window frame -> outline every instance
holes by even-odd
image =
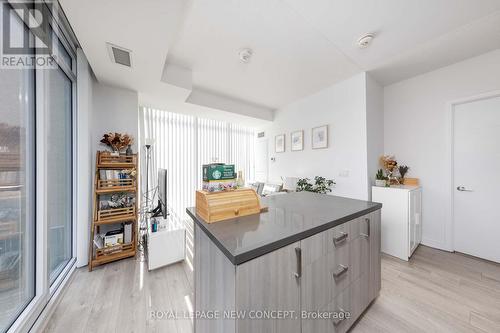
[[[32,240],[36,241],[34,245],[26,255],[33,255],[33,257],[28,259],[33,263],[31,280],[30,283],[33,290],[33,294],[30,299],[26,302],[23,309],[18,313],[17,318],[10,321],[7,331],[11,330],[10,329],[28,308],[30,308],[37,298],[37,282],[38,278],[36,273],[37,267],[37,248],[36,244],[37,240],[37,200],[36,155],[36,142],[37,138],[36,117],[36,69],[30,69],[30,73],[22,76],[32,76],[33,82],[30,82],[30,89],[33,89],[33,101],[26,98],[29,91],[23,88],[22,90],[22,110],[30,110],[27,119],[28,124],[25,136],[26,148],[25,157],[33,158],[33,161],[26,164],[26,173],[25,177],[29,180],[28,185],[25,190],[27,193],[26,198],[33,202],[26,202],[26,206],[29,207],[26,216],[26,220],[22,222],[26,223],[26,227],[33,228],[32,233]],[[23,34],[29,35],[29,30],[23,30]],[[20,21],[26,26],[22,19]],[[3,12],[2,17],[3,20]]]
[[[71,81],[71,135],[72,139],[71,150],[71,243],[71,258],[51,285],[48,263],[48,224],[46,212],[46,164],[47,160],[46,153],[46,119],[47,113],[46,88],[46,77],[41,68],[35,65],[34,74],[34,101],[27,101],[34,104],[34,124],[33,143],[35,168],[34,173],[34,213],[35,233],[34,237],[35,241],[34,259],[35,265],[34,296],[11,325],[6,332],[29,331],[33,326],[46,306],[54,300],[76,267],[76,254],[77,236],[76,232],[77,210],[77,166],[75,162],[77,154],[77,77],[76,73],[77,63],[76,48],[78,44],[72,32],[67,31],[69,25],[60,18],[65,16],[57,2],[51,2],[52,6],[50,25],[54,34],[71,57],[71,67],[54,57],[58,66]],[[41,42],[36,39],[35,46],[40,46]],[[23,17],[16,12],[24,23],[28,27]],[[30,19],[36,19],[32,15]],[[35,55],[39,54],[35,50]]]

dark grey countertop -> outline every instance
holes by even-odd
[[[261,200],[261,205],[270,207],[268,211],[264,213],[236,218],[209,224],[205,222],[197,215],[194,207],[185,209],[196,223],[229,259],[233,264],[237,265],[298,241],[381,208],[382,204],[329,195],[324,195],[307,192],[299,192],[267,197]]]

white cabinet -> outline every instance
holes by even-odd
[[[186,234],[185,228],[182,222],[170,215],[167,219],[157,218],[158,226],[158,232],[151,232],[151,228],[148,229],[146,248],[148,263],[148,269],[151,270],[175,263],[185,259],[185,232]]]
[[[381,232],[381,251],[385,253],[407,261],[411,256],[421,241],[422,230],[421,211],[421,200],[422,192],[420,187],[414,186],[378,187],[372,187],[372,201],[382,203]]]

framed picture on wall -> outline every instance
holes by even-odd
[[[285,152],[285,134],[279,134],[281,135],[276,135],[275,140],[275,152],[278,153]]]
[[[328,125],[324,125],[322,126],[316,127],[312,129],[312,149],[318,149],[327,148],[328,146]]]
[[[300,131],[295,131],[291,133],[291,151],[299,151],[303,150],[304,146],[303,145],[303,130],[298,130]]]

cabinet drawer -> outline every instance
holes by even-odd
[[[330,312],[334,312],[340,314],[351,313],[351,292],[352,292],[351,288],[348,288],[338,295],[330,305],[328,309]],[[332,319],[330,322],[330,327],[329,331],[331,332],[333,327],[333,332],[337,333],[341,333],[346,332],[349,328],[351,324],[351,318],[343,318],[345,319],[340,318]]]
[[[316,311],[322,308],[332,301],[334,298],[348,286],[351,280],[351,269],[349,243],[347,242],[340,246],[335,248],[330,252],[318,258],[314,261],[303,266],[303,274],[301,280],[301,289],[303,310],[308,311]],[[304,254],[308,251],[302,243],[302,251]]]
[[[351,292],[349,288],[347,288],[332,301],[318,311],[319,314],[326,314],[326,318],[313,318],[311,314],[309,318],[302,319],[302,333],[310,333],[327,332],[342,333],[347,331],[351,323],[351,319],[347,319],[341,320],[337,317],[335,317],[334,313],[345,312],[350,312],[351,304]]]
[[[342,291],[348,286],[351,280],[352,268],[350,260],[350,247],[348,242],[340,246],[335,248],[332,252],[328,254],[328,263],[330,270],[329,274],[330,282],[329,287],[330,295],[330,299],[334,299]]]
[[[301,241],[303,273],[301,280],[301,289],[303,310],[310,311],[317,311],[321,309],[331,302],[340,292],[348,286],[350,279],[349,264],[349,223],[343,224],[310,237]]]
[[[345,247],[349,242],[350,238],[349,222],[343,224],[327,230],[302,240],[301,243],[303,265],[309,265],[330,253],[332,253],[335,249]]]
[[[369,293],[369,274],[364,274],[351,283],[349,288],[351,300],[350,301],[350,310],[352,319],[350,321],[350,325],[362,314],[367,307],[371,301]]]

